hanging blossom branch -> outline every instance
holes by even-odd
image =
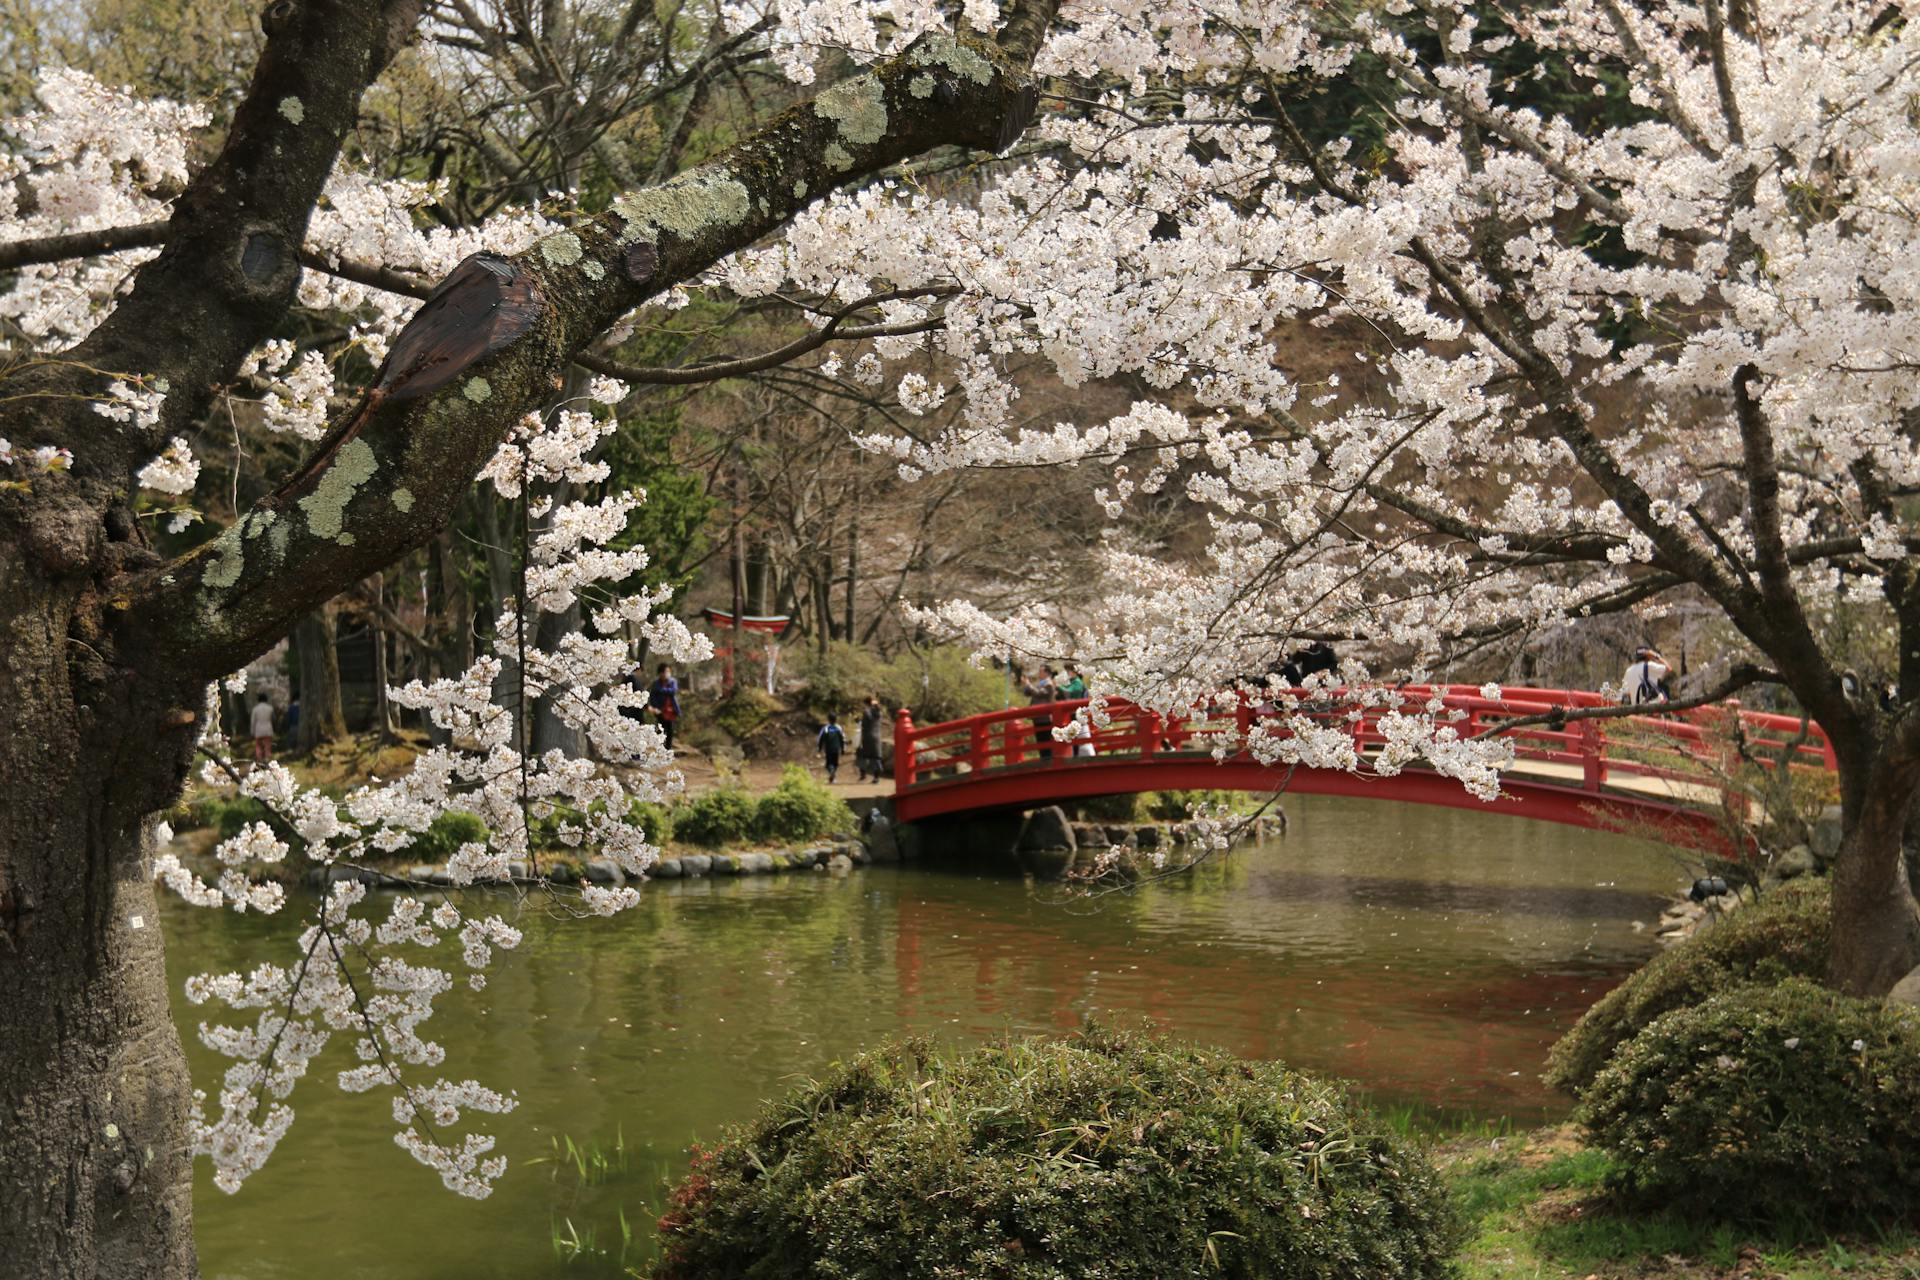
[[[277,762],[241,771],[219,740],[217,699],[207,713],[205,778],[264,804],[270,820],[251,822],[213,852],[224,870],[208,885],[168,853],[155,859],[155,876],[194,904],[272,914],[285,903],[282,885],[255,874],[281,863],[295,848],[320,868],[368,866],[374,854],[401,854],[443,813],[456,809],[481,816],[488,834],[456,849],[443,870],[451,886],[507,880],[522,861],[538,886],[559,893],[538,867],[535,826],[549,821],[557,844],[612,859],[633,877],[641,876],[656,854],[626,815],[631,802],[665,800],[679,784],[657,730],[624,714],[645,700],[630,684],[624,629],[634,625],[661,652],[686,661],[706,656],[709,644],[657,610],[659,594],[618,590],[646,569],[645,551],[608,549],[625,531],[639,498],[616,493],[605,504],[559,503],[527,492],[530,485],[593,484],[606,478],[606,466],[588,459],[616,422],[606,407],[625,395],[624,387],[596,384],[591,408],[562,405],[548,418],[529,414],[499,451],[488,479],[545,526],[526,533],[521,554],[522,589],[494,626],[494,649],[460,677],[393,689],[394,702],[422,710],[451,740],[421,754],[406,777],[362,786],[339,801],[301,787]],[[333,883],[314,924],[302,933],[294,966],[260,965],[249,974],[203,975],[189,982],[188,999],[257,1011],[252,1027],[202,1025],[202,1041],[232,1058],[214,1116],[195,1121],[194,1148],[213,1160],[217,1185],[232,1191],[266,1160],[293,1120],[285,1099],[336,1034],[350,1033],[358,1064],[337,1073],[343,1090],[391,1089],[398,1144],[462,1194],[484,1196],[506,1167],[488,1134],[441,1135],[465,1114],[507,1111],[513,1100],[473,1080],[408,1080],[405,1069],[433,1069],[445,1060],[441,1047],[419,1033],[454,980],[444,968],[406,955],[457,942],[471,989],[481,989],[494,950],[517,947],[521,934],[497,915],[470,915],[448,898],[432,906],[403,892],[377,925],[354,914],[367,888],[359,877]],[[534,757],[515,726],[542,699],[563,723],[585,735],[600,758],[632,768],[622,776],[554,752]],[[531,642],[535,618],[572,609],[581,594],[609,589],[591,617],[603,640],[573,634],[551,651]],[[583,884],[564,891],[581,913],[608,914],[637,902],[635,890]],[[519,713],[492,701],[503,654],[512,654],[519,672]],[[345,962],[348,947],[365,957],[365,988]]]

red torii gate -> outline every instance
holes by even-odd
[[[1369,763],[1387,741],[1378,724],[1387,708],[1358,706],[1338,688],[1320,694],[1288,690],[1285,710],[1232,693],[1190,717],[1170,720],[1126,703],[1108,703],[1109,725],[1091,731],[1092,756],[1072,755],[1073,743],[1054,742],[1052,729],[1070,723],[1085,699],[1015,708],[919,727],[903,707],[895,724],[895,812],[904,821],[990,810],[1031,807],[1069,799],[1167,789],[1270,791],[1283,782],[1292,793],[1342,795],[1486,810],[1589,828],[1650,827],[1690,845],[1725,840],[1716,812],[1741,801],[1712,766],[1725,754],[1734,728],[1792,767],[1835,771],[1833,750],[1820,726],[1796,717],[1743,710],[1735,701],[1684,711],[1536,725],[1515,728],[1516,765],[1502,777],[1502,797],[1491,804],[1472,796],[1460,782],[1426,768],[1408,767],[1393,775],[1375,773]],[[1589,691],[1513,688],[1487,699],[1476,686],[1420,685],[1395,689],[1409,709],[1422,709],[1436,697],[1462,739],[1550,712],[1612,705]],[[1216,760],[1213,748],[1229,730],[1243,738],[1258,722],[1296,716],[1339,726],[1351,736],[1362,767],[1352,770],[1265,765],[1241,749]]]
[[[768,659],[768,693],[773,693],[774,672],[778,651],[777,641],[792,625],[791,615],[756,615],[742,614],[738,621],[739,630],[768,636],[766,643],[759,652]],[[734,687],[736,676],[734,647],[730,644],[715,646],[714,656],[724,658],[724,688],[729,693]],[[708,607],[701,610],[705,620],[716,630],[733,630],[735,622],[732,610]]]

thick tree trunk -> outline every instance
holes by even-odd
[[[375,608],[366,617],[373,658],[374,727],[381,741],[391,740],[394,729],[392,711],[388,690],[392,680],[391,664],[389,660],[389,637],[379,615],[379,610],[384,607],[384,574],[374,574],[369,579],[367,588]]]
[[[336,643],[337,635],[334,617],[329,607],[323,607],[304,618],[296,625],[294,639],[300,678],[301,718],[296,746],[301,750],[310,750],[321,744],[347,737],[342,700],[340,671]]]
[[[535,701],[532,740],[535,754],[557,749],[576,756],[585,756],[587,749],[586,735],[560,718],[554,711],[555,699],[562,694],[548,693]],[[576,605],[561,613],[541,615],[537,632],[537,643],[542,649],[557,651],[565,635],[579,632],[582,626],[581,609]]]
[[[75,592],[47,585],[9,548],[0,548],[0,893],[0,1271],[8,1277],[190,1277],[197,1271],[191,1228],[191,1161],[186,1147],[190,1080],[168,1007],[161,937],[147,858],[148,816],[181,782],[194,715],[165,705],[159,689],[91,685],[77,691],[69,669],[68,622]]]
[[[856,633],[856,596],[859,568],[858,554],[859,546],[859,532],[857,518],[859,499],[859,491],[856,483],[849,505],[847,533],[848,543],[843,629],[844,639],[850,644],[854,642]]]
[[[1906,867],[1905,831],[1917,794],[1909,771],[1882,766],[1871,771],[1866,786],[1845,789],[1843,800],[1843,837],[1832,870],[1833,933],[1828,982],[1837,989],[1856,995],[1881,995],[1920,964],[1920,905],[1915,902]]]

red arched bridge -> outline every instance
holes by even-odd
[[[919,727],[904,708],[895,725],[895,810],[902,821],[1044,805],[1070,799],[1158,790],[1270,791],[1284,783],[1288,792],[1350,796],[1478,809],[1585,827],[1653,832],[1689,843],[1725,840],[1724,816],[1745,810],[1747,793],[1733,782],[1742,746],[1748,758],[1797,769],[1834,771],[1833,751],[1818,725],[1790,716],[1744,710],[1733,701],[1684,711],[1521,725],[1505,731],[1515,744],[1515,764],[1503,774],[1499,800],[1482,802],[1455,779],[1415,765],[1384,776],[1370,766],[1387,741],[1378,724],[1386,708],[1359,706],[1338,689],[1320,693],[1289,692],[1289,703],[1258,705],[1237,693],[1177,720],[1124,703],[1108,703],[1109,724],[1074,742],[1057,742],[1051,731],[1071,723],[1085,699],[1020,707]],[[1420,711],[1436,695],[1462,739],[1562,710],[1609,706],[1592,692],[1512,687],[1489,699],[1474,686],[1422,685],[1398,688],[1406,711]],[[1349,771],[1261,763],[1242,749],[1216,759],[1215,748],[1267,720],[1284,725],[1297,716],[1351,735],[1360,767]]]

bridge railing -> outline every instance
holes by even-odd
[[[1288,691],[1269,703],[1231,692],[1180,717],[1165,717],[1127,702],[1107,703],[1108,724],[1089,728],[1087,736],[1056,742],[1052,730],[1072,724],[1086,699],[1010,708],[928,726],[915,726],[907,709],[898,712],[895,730],[895,781],[898,790],[990,771],[1076,766],[1088,759],[1082,747],[1091,745],[1091,760],[1211,755],[1218,749],[1243,755],[1237,745],[1258,723],[1299,719],[1346,734],[1363,762],[1388,743],[1379,722],[1395,708],[1357,706],[1343,688],[1322,692]],[[1792,766],[1832,771],[1833,751],[1819,726],[1792,716],[1746,711],[1732,702],[1666,714],[1650,707],[1649,714],[1521,726],[1509,731],[1517,761],[1579,769],[1576,785],[1587,792],[1636,778],[1716,785],[1727,795],[1736,729],[1763,763],[1781,759]],[[1553,711],[1612,706],[1605,697],[1588,692],[1505,687],[1498,698],[1485,698],[1475,686],[1401,686],[1399,711],[1418,714],[1433,704],[1463,739]]]

